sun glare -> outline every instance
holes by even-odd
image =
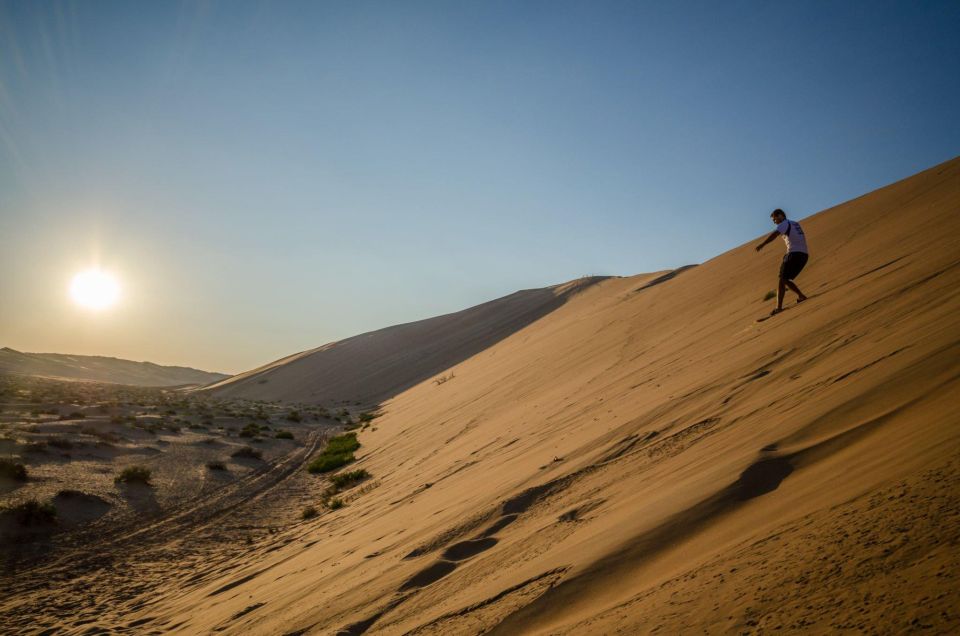
[[[99,269],[94,268],[79,273],[74,276],[70,288],[70,294],[74,301],[84,307],[96,310],[105,309],[115,304],[119,297],[120,289],[117,279],[112,275]]]

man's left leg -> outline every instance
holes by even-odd
[[[798,303],[803,301],[807,299],[807,298],[802,292],[795,284],[793,281],[781,279],[782,284],[780,289],[782,289],[784,283],[788,287],[798,295]]]

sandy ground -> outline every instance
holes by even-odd
[[[26,478],[0,477],[0,555],[9,574],[55,555],[66,547],[136,528],[143,523],[168,516],[186,505],[222,496],[225,491],[248,492],[248,482],[293,455],[313,452],[319,438],[337,429],[341,423],[320,415],[323,409],[242,401],[227,402],[170,390],[8,375],[0,377],[0,462],[24,467]],[[54,520],[17,521],[11,510],[29,501],[52,505],[56,512]],[[149,484],[117,482],[116,478],[131,465],[150,470]],[[236,456],[238,449],[252,448],[260,457]]]
[[[20,571],[0,600],[0,625],[24,634],[54,626],[62,633],[408,634],[761,633],[956,633],[960,628],[958,465],[960,446],[960,250],[960,160],[955,160],[802,221],[813,255],[797,282],[811,299],[763,322],[783,247],[776,243],[757,255],[754,240],[693,269],[603,280],[566,298],[561,306],[444,372],[445,382],[426,380],[384,403],[382,416],[361,432],[356,463],[373,476],[344,494],[345,506],[305,521],[294,519],[281,491],[311,476],[293,469],[268,490],[278,496],[237,498],[238,515],[288,521],[250,547],[205,540],[217,522],[141,534],[98,549],[111,566],[87,573],[62,562]],[[276,465],[303,466],[303,453]]]

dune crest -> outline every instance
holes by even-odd
[[[369,332],[292,355],[226,379],[202,389],[213,396],[311,403],[357,403],[369,405],[388,399],[413,386],[484,350],[563,305],[573,295],[603,280],[606,277],[585,277],[564,284],[540,289],[523,290],[458,312]]]

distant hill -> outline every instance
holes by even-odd
[[[0,373],[6,373],[114,383],[141,386],[203,385],[225,379],[227,375],[178,366],[163,366],[148,362],[139,362],[109,357],[42,353],[25,353],[4,346],[0,351]]]
[[[229,378],[204,389],[218,396],[319,403],[354,402],[371,405],[391,397],[473,356],[562,306],[572,295],[605,279],[605,277],[585,277],[567,283],[544,288],[524,290],[457,312],[365,333],[292,355]]]

